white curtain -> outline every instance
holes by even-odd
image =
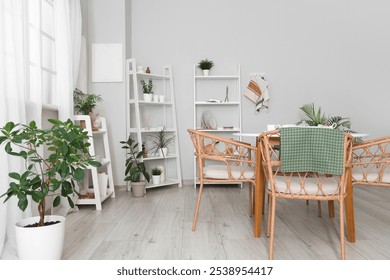
[[[23,16],[23,0],[14,0],[10,1],[1,1],[0,8],[0,126],[11,120],[15,122],[26,122],[26,111],[25,92],[26,88],[25,79],[24,43]],[[4,204],[3,197],[0,201],[0,258],[9,259],[13,259],[17,258],[15,240],[14,223],[25,215],[28,216],[30,211],[23,213],[17,208],[17,200],[13,199]],[[21,169],[21,162],[15,158],[7,156],[2,147],[0,153],[1,162],[0,167],[0,195],[7,191],[9,183],[8,172]]]
[[[24,19],[25,12],[24,6],[27,1],[31,6],[34,1],[22,0],[0,0],[0,127],[9,121],[25,123],[30,119],[36,120],[38,125],[41,125],[42,103],[42,81],[40,73],[28,81],[25,74],[28,70],[29,64],[26,60],[24,54],[29,52],[29,45],[25,40]],[[56,38],[57,92],[59,108],[59,118],[65,120],[73,117],[73,109],[74,69],[79,69],[78,61],[80,55],[81,33],[81,19],[80,0],[55,0],[55,24]],[[24,217],[31,216],[31,207],[23,213],[17,206],[17,201],[14,197],[4,204],[3,197],[0,201],[0,259],[17,259],[14,226],[15,222]],[[22,170],[23,166],[22,162],[17,158],[7,156],[2,146],[0,152],[0,195],[6,192],[9,184],[8,173],[12,171]],[[26,91],[31,97],[33,102],[26,102]],[[74,48],[72,44],[80,45]]]

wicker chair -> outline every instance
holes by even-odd
[[[195,230],[204,183],[249,183],[249,214],[252,215],[253,211],[253,190],[255,182],[256,154],[257,148],[245,143],[213,134],[208,133],[198,130],[188,129],[189,134],[195,149],[195,154],[197,161],[198,178],[200,185],[196,206],[192,228],[193,232]]]
[[[378,138],[358,143],[353,146],[353,163],[352,184],[355,185],[382,186],[390,187],[390,136]]]
[[[343,148],[344,153],[343,158],[343,172],[341,176],[331,176],[328,174],[322,174],[315,172],[290,172],[288,173],[282,172],[282,165],[280,157],[280,153],[270,141],[270,137],[281,134],[279,130],[275,130],[262,133],[259,138],[265,176],[268,183],[268,194],[269,198],[268,211],[268,215],[267,236],[270,238],[269,243],[269,259],[273,259],[274,243],[274,233],[276,200],[277,198],[292,199],[327,201],[339,200],[340,208],[340,235],[341,259],[345,259],[344,228],[344,204],[347,168],[351,168],[352,150],[352,136],[345,134]]]

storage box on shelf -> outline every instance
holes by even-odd
[[[109,148],[109,144],[106,119],[103,117],[97,117],[98,122],[102,125],[97,130],[93,131],[90,116],[86,115],[75,115],[74,117],[75,123],[85,123],[85,128],[88,132],[90,145],[89,150],[90,154],[96,157],[96,160],[101,162],[102,166],[99,168],[90,167],[87,173],[82,186],[79,186],[84,189],[80,191],[84,194],[82,198],[79,198],[77,204],[80,205],[89,205],[91,204],[96,205],[96,210],[102,210],[102,202],[111,197],[115,197],[114,183],[112,170],[111,159]]]
[[[180,158],[177,129],[175,101],[172,67],[169,65],[163,67],[161,73],[157,74],[151,69],[152,73],[146,73],[141,70],[137,70],[136,60],[134,58],[126,60],[126,105],[127,135],[132,135],[137,142],[143,144],[145,151],[143,160],[150,175],[152,168],[159,167],[163,170],[162,179],[159,184],[154,184],[151,180],[145,188],[151,188],[163,186],[174,185],[182,186]],[[168,146],[168,153],[161,156],[156,152],[151,150],[153,143],[153,135],[158,135],[163,129],[166,134],[174,139]],[[151,79],[153,86],[153,96],[159,96],[150,101],[144,100],[141,82],[143,79],[147,85]],[[143,149],[140,144],[139,149]]]

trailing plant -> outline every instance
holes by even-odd
[[[160,168],[156,167],[154,168],[152,168],[152,175],[156,176],[161,175],[162,172]]]
[[[92,94],[87,94],[76,88],[73,93],[74,104],[74,108],[77,114],[80,113],[84,115],[87,115],[93,111],[97,105],[97,102],[101,102],[103,100],[100,95]]]
[[[144,80],[142,80],[140,81],[142,85],[144,95],[145,94],[153,94],[153,83],[151,79],[150,78],[147,84]]]
[[[21,172],[12,172],[8,174],[12,180],[7,191],[1,197],[6,197],[5,202],[9,200],[12,196],[16,196],[18,200],[18,207],[23,211],[27,208],[29,195],[38,205],[38,210],[40,218],[38,226],[43,226],[46,207],[46,196],[54,196],[53,205],[55,207],[59,205],[61,201],[61,197],[67,198],[69,205],[75,207],[71,197],[74,193],[80,196],[76,189],[76,182],[81,181],[84,177],[85,169],[89,166],[99,167],[102,165],[93,159],[89,152],[88,148],[90,145],[87,132],[79,126],[75,125],[69,120],[65,122],[53,119],[48,119],[52,126],[50,129],[39,129],[34,120],[27,125],[9,122],[0,128],[0,145],[4,146],[4,150],[10,155],[22,158],[25,164],[25,170]],[[43,153],[43,145],[47,148],[48,154]]]
[[[144,151],[138,151],[138,147],[139,143],[137,142],[129,136],[127,141],[120,141],[121,144],[125,144],[121,148],[128,150],[128,156],[125,163],[125,181],[140,182],[141,173],[149,183],[150,177],[146,170],[144,162],[142,162],[143,155]]]
[[[203,70],[210,70],[214,65],[213,61],[206,59],[201,60],[198,64],[198,68],[202,69]]]
[[[150,137],[152,144],[151,151],[154,153],[158,152],[160,149],[167,148],[170,143],[175,139],[175,135],[173,135],[169,136],[169,133],[164,128],[156,134],[151,134]],[[163,150],[162,152],[164,157],[165,157]]]

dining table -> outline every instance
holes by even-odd
[[[261,237],[262,219],[264,211],[265,194],[266,192],[265,188],[266,184],[265,176],[263,168],[256,168],[255,180],[254,199],[254,237]],[[354,211],[353,193],[352,176],[352,167],[347,172],[346,198],[345,199],[345,212],[347,231],[346,230],[347,239],[350,243],[354,243],[356,240],[355,232]],[[262,157],[260,148],[259,133],[250,133],[241,132],[237,133],[232,134],[240,137],[251,137],[256,139],[256,146],[257,150],[256,153],[257,163],[260,164],[262,163]],[[334,218],[334,208],[333,201],[328,201],[329,214],[330,218]],[[362,138],[367,136],[370,134],[362,133],[350,133],[355,138]],[[277,143],[278,136],[275,136],[275,143]]]

